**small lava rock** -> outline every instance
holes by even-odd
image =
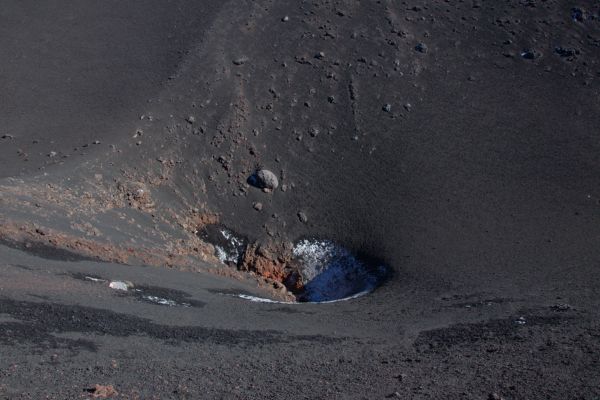
[[[574,21],[578,22],[582,22],[584,19],[584,10],[580,8],[576,7],[575,7],[571,9],[571,17]]]
[[[260,202],[256,202],[253,204],[253,208],[257,211],[261,211],[263,208],[263,204]]]
[[[249,61],[249,58],[245,56],[242,56],[237,58],[232,61],[234,65],[240,66],[244,64]]]
[[[249,178],[249,183],[252,185],[261,189],[275,190],[279,186],[279,182],[277,177],[272,171],[264,169],[259,170]]]
[[[560,303],[562,304],[557,304],[551,307],[554,311],[559,311],[563,312],[566,311],[571,310],[572,307],[569,305],[565,303]]]
[[[424,43],[420,43],[415,46],[415,50],[421,53],[427,53],[428,49],[428,48]]]
[[[305,223],[308,221],[308,217],[307,216],[304,212],[301,211],[297,214],[300,221],[300,222]]]
[[[575,49],[569,48],[559,47],[555,47],[555,52],[561,57],[574,57],[577,53],[578,55],[579,51]]]
[[[540,57],[540,54],[534,50],[523,50],[525,51],[521,52],[521,57],[528,60],[532,60],[536,59]]]

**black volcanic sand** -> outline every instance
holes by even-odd
[[[182,1],[47,3],[9,0],[0,11],[0,80],[3,93],[0,109],[0,318],[0,399],[86,398],[94,384],[113,385],[121,398],[220,398],[595,399],[600,397],[600,140],[600,5],[595,1],[311,1]],[[253,303],[231,296],[236,293],[266,294],[255,280],[214,275],[217,264],[195,234],[208,215],[249,240],[264,243],[319,237],[334,240],[359,254],[379,260],[393,269],[393,277],[371,295],[350,301],[321,305]],[[108,288],[108,284],[86,280],[85,276],[123,280],[197,306],[189,307],[153,304]],[[246,184],[258,166],[272,171],[279,177],[279,189],[269,194]]]

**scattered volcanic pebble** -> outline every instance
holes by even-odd
[[[534,50],[525,50],[521,53],[521,57],[528,60],[532,60],[537,58],[541,55],[539,53]]]
[[[275,190],[279,185],[278,179],[276,175],[272,171],[264,169],[260,169],[262,170],[257,171],[255,175],[256,175],[256,183],[259,188],[266,189]]]
[[[582,22],[584,19],[584,10],[583,10],[580,8],[575,7],[571,9],[571,16],[574,21],[578,22]]]
[[[233,64],[234,64],[239,66],[244,64],[249,61],[249,58],[245,56],[241,56],[233,60]]]
[[[307,222],[308,218],[306,214],[303,212],[301,211],[297,214],[300,221],[300,222],[305,223]]]
[[[421,53],[427,53],[428,49],[428,48],[424,43],[420,43],[415,46],[415,50]]]
[[[556,47],[555,50],[556,53],[561,57],[572,57],[579,53],[579,51],[575,49],[569,48],[560,47]]]
[[[386,104],[382,107],[383,111],[387,112],[391,112],[391,108],[392,108],[390,104]]]
[[[260,202],[256,202],[253,204],[253,208],[257,211],[261,211],[263,208],[263,204]]]

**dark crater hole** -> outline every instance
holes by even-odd
[[[275,271],[269,270],[270,277],[275,276],[296,298],[297,302],[323,303],[350,299],[370,293],[390,277],[391,271],[386,265],[371,257],[355,254],[345,247],[331,240],[307,237],[297,240],[289,246],[276,246],[277,249],[286,249],[280,254],[274,254],[270,251],[261,252],[272,256]],[[243,270],[252,270],[245,267],[248,246],[252,245],[248,239],[221,225],[207,225],[199,233],[201,238],[215,247],[215,254],[222,263]],[[267,300],[244,296],[239,296],[256,301]]]

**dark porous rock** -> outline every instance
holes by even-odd
[[[533,60],[538,58],[542,55],[540,53],[534,50],[527,49],[522,52],[521,53],[521,57],[528,60]]]
[[[305,223],[308,221],[308,218],[305,212],[299,211],[297,215],[300,221],[300,222]]]
[[[237,58],[232,61],[234,65],[240,66],[244,64],[249,61],[249,58],[246,56],[242,56]]]
[[[584,10],[578,7],[573,7],[571,10],[571,18],[574,20],[572,21],[581,22],[583,21],[585,17],[585,13]]]
[[[561,57],[567,58],[572,57],[580,53],[577,49],[571,48],[559,47],[555,47],[555,52]]]
[[[420,43],[415,46],[415,50],[421,53],[427,53],[428,49],[428,48],[424,43]]]

